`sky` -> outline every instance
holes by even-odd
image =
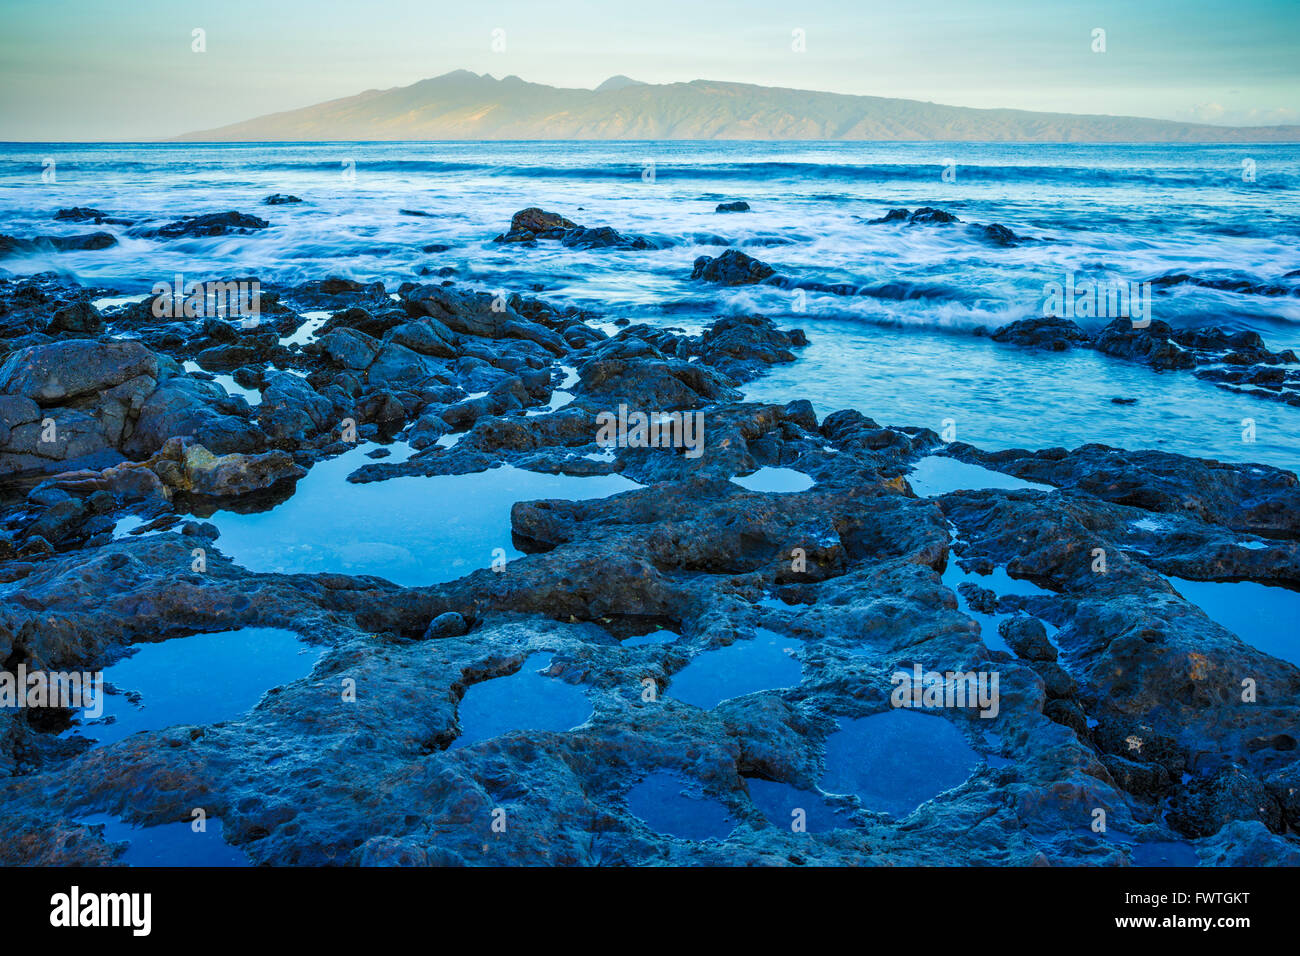
[[[654,83],[708,79],[913,99],[954,105],[1141,116],[1232,125],[1300,124],[1300,0],[1097,0],[798,0],[532,0],[350,0],[0,0],[0,141],[133,140],[168,137],[371,90],[402,86],[459,68],[560,86],[591,88],[615,73]],[[1096,30],[1104,30],[1105,52],[1094,52]],[[204,52],[195,52],[194,30],[203,30]]]

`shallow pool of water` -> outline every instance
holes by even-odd
[[[762,467],[749,475],[732,477],[731,482],[752,491],[770,493],[787,493],[807,490],[814,485],[813,479],[807,475],[794,469],[779,467]]]
[[[885,425],[928,427],[941,434],[950,421],[957,439],[986,449],[1076,447],[1091,441],[1128,449],[1153,448],[1180,454],[1239,462],[1261,462],[1292,470],[1300,469],[1300,408],[1227,391],[1196,379],[1190,372],[1161,372],[1086,350],[1053,353],[1005,346],[966,334],[860,324],[813,317],[803,323],[811,342],[794,364],[780,366],[746,386],[746,400],[783,403],[802,397],[811,401],[819,418],[841,408],[853,408]],[[1242,419],[1254,420],[1256,442],[1244,443]],[[1116,405],[1113,397],[1138,398],[1137,405]]]
[[[112,296],[93,299],[90,304],[95,308],[101,311],[108,309],[114,309],[143,302],[146,297],[138,296]]]
[[[302,313],[303,322],[291,334],[279,337],[279,344],[284,346],[305,345],[315,340],[317,333],[333,314],[327,311],[309,311]]]
[[[919,497],[933,497],[960,490],[1002,489],[1009,490],[1027,489],[1052,492],[1052,486],[1031,482],[1000,472],[944,456],[932,455],[919,460],[905,477],[908,483]]]
[[[281,629],[253,627],[230,631],[198,634],[138,646],[132,655],[105,669],[103,679],[120,693],[104,695],[104,718],[114,718],[111,723],[97,722],[74,726],[71,731],[106,745],[136,733],[180,725],[206,725],[238,717],[256,705],[268,689],[307,676],[321,655],[321,649],[304,644],[293,632]],[[139,696],[134,704],[125,693]]]
[[[704,793],[698,784],[689,784],[679,777],[667,772],[659,771],[649,775],[629,790],[627,797],[628,810],[655,832],[688,840],[725,839],[737,824],[724,804]]]
[[[1213,620],[1230,630],[1245,642],[1273,656],[1300,666],[1300,593],[1281,586],[1265,585],[1253,582],[1208,582],[1169,577],[1169,581],[1182,596],[1199,607]]]
[[[828,793],[857,794],[865,808],[903,818],[932,797],[961,785],[981,761],[959,730],[945,717],[908,710],[892,710],[862,718],[842,719],[839,728],[826,741],[825,772],[819,787]]]
[[[474,683],[468,688],[458,707],[458,716],[461,733],[448,749],[459,748],[515,730],[567,731],[585,722],[592,715],[592,707],[582,687],[538,673],[549,666],[552,656],[548,651],[530,655],[515,674]]]
[[[208,373],[213,375],[213,380],[232,396],[242,397],[251,406],[258,406],[262,400],[261,392],[257,389],[247,388],[238,384],[230,374],[224,374]],[[183,362],[183,369],[187,372],[201,372],[205,371],[198,363],[191,360]]]
[[[752,802],[774,826],[795,832],[819,833],[852,826],[852,819],[848,813],[828,803],[823,795],[809,791],[800,790],[789,784],[756,778],[747,778],[746,784]],[[804,830],[792,831],[796,822],[801,822]]]
[[[569,366],[559,366],[564,376],[559,385],[554,388],[547,404],[541,408],[527,411],[525,417],[548,414],[561,409],[572,403],[575,396],[569,389],[576,385],[580,377],[576,369]]]
[[[149,523],[151,519],[146,519],[136,515],[126,515],[116,521],[112,533],[113,540],[118,540],[130,536],[133,532]],[[147,536],[151,534],[162,533],[159,531],[140,532],[137,537]]]
[[[1011,578],[1003,568],[996,567],[987,575],[964,571],[959,565],[955,555],[951,555],[941,580],[956,595],[959,611],[979,624],[982,641],[988,648],[1014,653],[999,632],[999,624],[1014,614],[987,613],[974,609],[958,586],[965,582],[993,592],[999,597],[1010,595],[1029,596],[1045,596],[1053,594],[1027,581]]]
[[[220,819],[208,818],[203,832],[194,832],[192,822],[178,822],[146,827],[134,826],[111,815],[100,813],[82,818],[79,822],[88,825],[103,825],[105,840],[112,843],[128,841],[129,845],[117,859],[119,863],[139,867],[247,867],[251,862],[242,851],[226,843],[222,837],[223,827]]]
[[[680,639],[680,634],[672,630],[662,628],[640,635],[632,635],[621,642],[622,647],[635,647],[651,645],[668,644]]]
[[[523,555],[512,544],[510,510],[517,501],[550,498],[582,499],[602,497],[641,486],[621,476],[576,477],[532,472],[505,465],[483,472],[455,476],[399,477],[377,482],[349,483],[346,476],[371,460],[365,454],[378,446],[365,444],[333,459],[318,463],[297,484],[292,497],[268,511],[248,514],[220,510],[210,519],[221,531],[216,547],[243,567],[257,572],[374,575],[404,586],[428,585],[452,580],[491,564],[503,555],[506,561]],[[397,455],[385,461],[401,461]]]
[[[725,700],[761,691],[787,688],[798,684],[801,680],[802,666],[798,656],[803,647],[803,641],[760,628],[752,638],[742,638],[725,647],[700,653],[672,678],[666,694],[674,699],[708,710]]]
[[[1187,842],[1164,841],[1136,844],[1132,847],[1130,856],[1132,864],[1137,867],[1197,867],[1200,861],[1193,846]]]

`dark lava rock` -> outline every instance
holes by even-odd
[[[1031,240],[1027,237],[1019,236],[1003,225],[994,223],[982,225],[975,227],[978,235],[985,241],[993,245],[1004,247],[1012,247]]]
[[[1293,350],[1269,351],[1258,333],[1212,326],[1174,330],[1168,323],[1156,320],[1137,326],[1127,316],[1114,319],[1094,336],[1069,320],[1051,317],[1024,319],[999,328],[991,337],[996,341],[1022,346],[1059,351],[1074,347],[1091,348],[1120,359],[1141,363],[1158,370],[1195,369],[1195,375],[1226,389],[1300,405],[1300,371],[1283,368],[1300,362]],[[1117,399],[1116,404],[1131,404],[1137,400]]]
[[[277,193],[264,198],[262,202],[267,205],[279,205],[300,203],[304,200],[296,196],[288,194],[279,194]]]
[[[576,223],[556,213],[547,212],[537,207],[529,207],[515,213],[511,220],[510,233],[530,232],[535,233],[547,232],[558,229],[562,231],[579,227]]]
[[[1015,449],[1002,452],[970,454],[963,452],[960,456],[981,465],[1039,483],[1148,511],[1189,517],[1229,529],[1288,539],[1300,539],[1300,482],[1293,473],[1264,465],[1243,466],[1203,459],[1194,459],[1153,450],[1128,451],[1092,444],[1070,451],[1055,448],[1033,453]]]
[[[102,331],[104,327],[103,315],[88,300],[78,299],[57,309],[51,318],[46,330],[49,334],[57,334],[63,332],[93,334]]]
[[[620,233],[609,227],[589,228],[579,227],[564,232],[559,238],[561,244],[568,248],[583,249],[600,249],[615,248],[641,250],[660,248],[660,244],[644,236],[628,235]]]
[[[991,338],[998,342],[1053,351],[1064,351],[1077,346],[1085,346],[1090,343],[1090,336],[1073,321],[1054,317],[1022,319],[1001,327],[991,334]]]
[[[872,220],[866,220],[870,224],[878,224],[894,222],[905,222],[909,224],[940,224],[957,223],[961,221],[955,216],[945,211],[932,207],[923,207],[913,211],[903,208],[891,209],[882,217]]]
[[[80,222],[101,220],[105,214],[97,209],[86,207],[60,208],[53,217],[56,221],[67,221]]]
[[[207,237],[237,234],[248,234],[268,227],[270,223],[258,217],[234,211],[187,217],[174,221],[148,233],[159,238],[171,239],[186,237]]]
[[[1286,821],[1293,829],[1300,830],[1300,761],[1296,761],[1270,775],[1264,782],[1282,809]]]
[[[1033,670],[1043,679],[1046,695],[1050,699],[1057,699],[1074,698],[1080,685],[1056,661],[1038,661],[1033,664]]]
[[[868,224],[876,224],[892,222],[905,222],[911,213],[909,209],[903,208],[890,209],[884,216],[872,220],[868,220]]]
[[[776,274],[771,266],[737,250],[729,249],[717,257],[700,256],[694,261],[691,279],[734,286],[760,283]]]
[[[1168,770],[1156,763],[1143,763],[1131,760],[1117,754],[1102,754],[1101,759],[1107,770],[1123,790],[1146,801],[1155,802],[1168,790],[1172,782],[1172,778]]]
[[[1019,657],[1033,661],[1056,661],[1058,654],[1057,650],[1048,638],[1046,630],[1042,622],[1036,618],[1023,615],[1015,615],[1000,622],[998,626],[999,633]]]
[[[731,379],[701,363],[691,363],[668,357],[646,341],[623,332],[619,337],[593,348],[593,357],[578,366],[579,380],[572,390],[577,394],[607,402],[610,408],[622,402],[640,410],[674,410],[696,408],[712,402],[737,400],[740,394]]]
[[[53,553],[56,548],[46,539],[39,535],[31,535],[24,540],[18,552],[19,557],[24,558],[36,557]]]
[[[92,251],[111,247],[117,243],[117,238],[108,233],[100,232],[73,236],[57,236],[43,235],[26,239],[0,234],[0,257],[40,251]]]
[[[1274,796],[1263,783],[1246,769],[1234,766],[1225,768],[1210,777],[1196,777],[1177,788],[1170,802],[1168,818],[1170,825],[1182,833],[1198,838],[1212,836],[1233,820],[1258,821],[1275,833],[1284,831],[1282,808]]]
[[[943,210],[932,207],[923,207],[912,212],[908,219],[909,224],[942,224],[957,223],[961,221],[958,217]]]
[[[718,320],[706,330],[691,350],[704,363],[715,367],[736,381],[747,381],[764,372],[772,364],[793,362],[796,358],[791,349],[807,346],[807,337],[801,329],[779,330],[771,320],[761,316],[737,316]]]
[[[533,342],[553,355],[562,355],[570,348],[560,335],[538,322],[532,321],[517,311],[509,301],[503,302],[491,294],[461,290],[439,285],[421,285],[408,290],[403,301],[407,312],[411,317],[431,316],[451,332],[490,339],[514,338]]]
[[[1183,273],[1168,273],[1152,279],[1151,283],[1154,288],[1167,288],[1184,284],[1247,295],[1270,296],[1291,296],[1300,295],[1300,288],[1273,283],[1261,282],[1250,276],[1238,274],[1232,274],[1224,276],[1196,276]],[[1294,278],[1297,273],[1287,273],[1282,279]]]
[[[80,499],[68,498],[48,506],[27,529],[28,535],[39,536],[56,545],[60,544],[73,536],[88,516],[88,509]]]
[[[0,393],[22,396],[44,406],[54,405],[69,399],[103,392],[136,377],[157,378],[159,369],[158,358],[139,342],[129,340],[100,343],[87,340],[70,340],[20,350],[9,355],[0,368]]]
[[[387,289],[382,282],[363,283],[343,276],[330,276],[323,279],[308,281],[285,291],[284,298],[297,308],[316,310],[341,310],[351,306],[377,311],[394,308],[395,303],[389,298]]]
[[[276,332],[242,334],[225,322],[160,322],[145,308],[111,314],[145,339],[24,342],[0,363],[0,461],[47,473],[19,480],[0,520],[0,661],[12,667],[101,667],[139,643],[246,627],[291,627],[322,651],[312,674],[269,689],[257,706],[214,725],[153,730],[93,749],[0,707],[0,864],[112,862],[104,840],[75,822],[100,811],[146,826],[188,820],[196,806],[223,820],[223,838],[258,864],[847,864],[1127,864],[1128,849],[1087,829],[1094,808],[1105,806],[1114,831],[1172,841],[1161,811],[1217,832],[1194,847],[1203,861],[1290,862],[1298,844],[1280,825],[1294,819],[1300,670],[1241,641],[1175,592],[1163,575],[1300,580],[1300,489],[1287,471],[1096,447],[986,453],[956,442],[942,447],[953,457],[1057,487],[1056,491],[983,489],[918,500],[905,485],[909,465],[941,445],[927,428],[887,428],[851,409],[818,419],[810,402],[744,403],[735,382],[792,355],[805,338],[758,315],[718,319],[702,335],[632,324],[611,338],[578,309],[447,286],[403,284],[395,303],[380,285],[333,279],[282,291],[287,300],[334,313],[313,345],[280,352]],[[337,572],[256,574],[227,559],[195,516],[270,506],[306,467],[357,446],[338,441],[344,415],[369,439],[400,428],[417,454],[367,462],[349,477],[361,484],[406,475],[468,475],[501,465],[549,475],[621,475],[643,486],[601,499],[515,501],[504,541],[522,552],[501,572],[487,568],[488,540],[460,579],[416,588]],[[915,662],[939,671],[998,671],[1001,707],[995,722],[948,710],[923,719],[952,724],[987,763],[902,820],[843,804],[845,823],[832,834],[795,834],[764,822],[748,784],[760,778],[812,793],[825,771],[836,724],[889,711],[890,674]],[[800,644],[797,678],[705,709],[675,695],[682,669],[720,648],[743,649],[763,630]],[[465,702],[481,682],[516,674],[587,698],[573,729],[515,730],[471,742]],[[657,772],[714,801],[740,826],[729,840],[678,840],[631,813],[628,793]],[[706,440],[691,459],[680,448],[620,447],[598,455],[596,414],[623,404],[649,412],[697,410]],[[1040,586],[1033,595],[962,586],[972,609],[1014,616],[1003,629],[1018,658],[996,649],[941,577],[957,541],[967,570],[999,569]],[[0,282],[4,327],[43,337],[54,313],[88,297],[73,288]],[[235,380],[263,391],[256,410],[178,364],[197,355],[225,360],[250,351]],[[755,493],[730,480],[765,466],[793,469],[814,482],[806,492]],[[1263,347],[1207,333],[1179,345],[1198,355]],[[54,418],[66,447],[43,454],[39,440],[43,418]],[[111,536],[123,513],[139,515],[150,534]],[[539,407],[577,369],[568,406]],[[664,643],[629,644],[627,637],[672,630]],[[1258,682],[1258,701],[1242,704],[1242,676]],[[531,675],[524,662],[544,651],[551,666]],[[1108,573],[1091,570],[1094,548],[1108,552]],[[465,431],[450,448],[433,445],[448,429]],[[1242,548],[1239,527],[1270,534]],[[508,831],[492,830],[495,809],[508,812]],[[206,571],[193,570],[194,549],[207,550]]]
[[[739,200],[717,204],[715,208],[715,213],[733,213],[750,211],[750,207],[748,203],[744,201]]]
[[[566,247],[577,249],[623,249],[640,250],[661,248],[663,244],[647,237],[620,233],[610,227],[586,228],[556,213],[546,212],[534,206],[516,213],[512,218],[509,232],[495,237],[494,242],[531,244],[540,239],[556,240]]]
[[[1086,738],[1089,733],[1086,717],[1076,702],[1063,698],[1048,699],[1043,708],[1043,715],[1057,723],[1070,728],[1081,738]]]
[[[59,209],[53,217],[55,221],[86,222],[92,222],[96,224],[108,224],[128,226],[133,224],[133,221],[109,216],[97,209],[86,207],[72,207]]]
[[[1144,327],[1135,327],[1131,318],[1121,317],[1113,320],[1098,334],[1094,342],[1094,347],[1101,352],[1124,359],[1141,363],[1160,370],[1193,368],[1197,364],[1195,354],[1174,341],[1172,328],[1164,321],[1154,320]]]

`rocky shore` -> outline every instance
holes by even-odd
[[[1217,624],[1170,579],[1300,587],[1300,483],[1290,471],[1101,446],[987,452],[918,427],[886,427],[852,409],[818,418],[805,394],[776,405],[745,402],[743,384],[796,357],[811,336],[758,315],[716,317],[700,335],[634,324],[608,335],[596,315],[529,296],[484,292],[452,280],[386,286],[331,276],[288,288],[261,284],[258,322],[171,316],[153,300],[96,308],[110,294],[48,274],[0,281],[0,658],[6,671],[102,670],[148,644],[253,627],[288,629],[322,655],[307,676],[267,688],[255,707],[217,723],[168,726],[97,746],[69,710],[0,708],[0,864],[121,864],[126,846],[86,819],[103,813],[145,828],[220,819],[222,838],[256,864],[1138,865],[1160,860],[1203,865],[1300,865],[1300,669]],[[328,461],[373,445],[336,500],[347,510],[350,489],[514,469],[557,477],[619,476],[639,486],[605,497],[513,501],[509,542],[483,541],[459,578],[407,588],[375,575],[254,572],[224,555],[220,513],[257,514],[281,506]],[[1300,404],[1296,358],[1248,334],[1117,324],[1093,334],[1064,319],[1029,319],[993,332],[993,340],[1030,349],[1085,348]],[[577,693],[589,714],[560,729],[510,729],[468,741],[467,700],[512,676]],[[892,696],[898,672],[997,674],[997,716],[968,705],[903,715]],[[659,242],[528,208],[497,238],[501,244],[654,250]],[[690,669],[732,659],[731,677],[770,634],[796,675],[702,705],[690,701]],[[598,441],[598,417],[623,407],[655,419],[700,414],[701,450]],[[734,249],[695,262],[697,281],[814,288]],[[148,234],[154,239],[260,232],[266,220],[234,212],[179,219]],[[927,494],[915,476],[936,461],[994,477]],[[883,217],[881,229],[957,226],[926,208]],[[679,820],[648,820],[640,805],[663,780]],[[984,225],[976,239],[1001,245],[1037,241]],[[76,208],[57,218],[93,224],[105,214]],[[835,824],[791,828],[792,810]],[[710,813],[722,823],[705,839],[691,828]],[[428,552],[446,549],[439,527],[427,529]],[[857,790],[839,783],[869,767]]]

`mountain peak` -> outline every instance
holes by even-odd
[[[476,81],[482,79],[492,79],[489,74],[478,74],[466,69],[458,69],[431,78],[431,80],[425,82],[436,81],[447,81],[451,80],[470,81]]]
[[[605,92],[619,90],[628,87],[646,85],[640,81],[637,81],[621,74],[610,77],[595,88],[594,92]]]

